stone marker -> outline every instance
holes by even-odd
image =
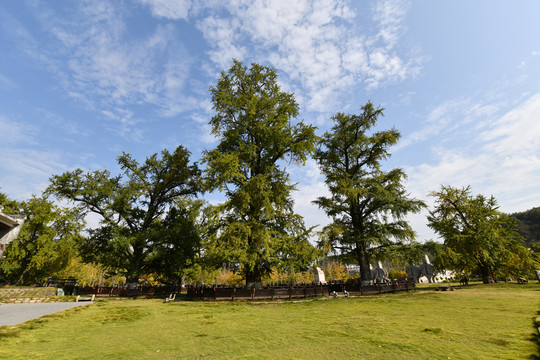
[[[325,279],[325,275],[323,270],[319,267],[315,267],[314,270],[315,280],[314,280],[316,284],[323,284],[323,285],[327,283]]]

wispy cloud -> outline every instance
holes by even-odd
[[[4,193],[8,193],[13,199],[24,200],[30,198],[32,194],[40,194],[48,185],[48,180],[51,175],[65,170],[66,168],[62,162],[60,154],[52,152],[31,150],[13,150],[8,148],[2,150],[2,161],[0,164],[0,187]],[[21,181],[21,179],[31,179],[31,181]]]
[[[58,77],[67,94],[92,110],[102,113],[106,118],[118,121],[118,125],[110,127],[123,136],[136,141],[141,139],[141,131],[131,128],[127,131],[126,125],[134,125],[132,117],[125,115],[129,107],[141,105],[152,105],[161,116],[174,116],[182,112],[198,109],[198,104],[186,89],[186,80],[193,62],[175,34],[174,24],[156,25],[153,32],[135,38],[128,31],[126,9],[113,2],[101,1],[84,1],[71,4],[66,8],[53,11],[45,4],[35,3],[34,12],[42,24],[42,30],[51,35],[48,41],[39,43],[34,40],[31,33],[11,17],[4,15],[13,25],[10,30],[17,40],[17,44],[40,63],[45,63]],[[188,15],[182,10],[189,8],[189,2],[176,2],[156,1],[147,3],[154,15],[177,19]]]
[[[22,200],[29,198],[33,194],[38,194],[42,192],[48,184],[48,180],[51,174],[65,170],[66,166],[62,163],[64,158],[60,153],[53,150],[42,150],[38,141],[39,137],[42,133],[37,126],[27,124],[4,116],[0,116],[0,152],[2,155],[2,160],[0,163],[0,191],[7,193],[11,197],[15,199]]]
[[[137,0],[141,3],[149,6],[151,10],[153,16],[176,20],[182,19],[186,19],[188,15],[188,12],[191,7],[191,0]]]
[[[409,134],[394,147],[394,151],[401,149],[413,144],[438,136],[441,141],[448,142],[458,137],[463,138],[463,126],[468,125],[476,130],[485,124],[489,124],[500,109],[498,104],[494,103],[482,103],[486,100],[476,100],[469,98],[459,98],[446,101],[429,110],[425,120],[422,121],[419,129]],[[461,129],[461,131],[455,131]]]
[[[10,90],[15,89],[19,87],[20,86],[9,78],[1,74],[0,75],[0,89]]]
[[[29,125],[12,120],[0,115],[0,143],[2,147],[23,143],[35,143],[33,136],[39,132],[39,129],[34,126]]]
[[[372,11],[377,30],[371,34],[359,35],[355,30],[354,22],[371,20],[363,14],[356,14],[346,2],[314,1],[239,1],[233,3],[222,4],[220,8],[198,22],[198,26],[211,46],[210,57],[220,68],[224,68],[232,57],[257,61],[264,59],[284,73],[284,82],[290,81],[298,97],[304,100],[307,110],[324,112],[332,109],[339,98],[353,86],[363,82],[367,88],[373,89],[391,82],[400,81],[419,72],[418,58],[404,59],[397,55],[395,48],[402,30],[401,24],[408,7],[405,1],[388,1],[378,2]],[[220,14],[224,7],[228,16]],[[249,52],[245,44],[249,44]]]
[[[437,190],[440,184],[448,184],[454,186],[473,186],[473,192],[496,196],[504,211],[514,211],[525,210],[522,206],[534,206],[540,196],[538,181],[540,177],[540,142],[536,139],[540,138],[540,124],[537,120],[540,115],[540,93],[532,96],[500,116],[477,132],[474,141],[455,146],[437,146],[432,149],[436,158],[434,162],[407,167],[410,189],[416,196],[425,197],[427,191]],[[491,113],[491,105],[469,108],[471,113],[476,114],[476,120],[481,119],[484,112]]]
[[[293,192],[292,196],[294,201],[294,211],[304,216],[305,223],[307,227],[318,226],[314,231],[319,231],[331,221],[323,210],[319,209],[318,206],[311,203],[321,196],[329,196],[329,190],[324,182],[324,178],[315,160],[311,159],[306,162],[305,166],[299,167],[294,166],[288,169],[294,178],[299,180],[297,187],[297,191]]]

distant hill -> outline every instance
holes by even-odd
[[[521,212],[516,213],[509,215],[517,219],[518,230],[521,235],[525,238],[525,245],[528,247],[540,248],[540,207],[536,207],[529,210]]]

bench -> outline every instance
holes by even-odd
[[[528,279],[524,278],[517,278],[518,285],[519,284],[523,284],[528,283]]]
[[[76,298],[76,302],[87,301],[93,302],[95,299],[95,294],[90,297],[81,297],[79,294]]]
[[[165,300],[166,304],[168,302],[174,302],[176,295],[176,293],[173,294],[172,292]]]

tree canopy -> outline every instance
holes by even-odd
[[[325,182],[331,195],[319,197],[314,203],[324,210],[333,221],[322,230],[320,246],[339,251],[342,257],[350,261],[356,261],[360,267],[362,281],[369,282],[369,266],[373,256],[385,248],[402,241],[414,239],[414,232],[405,219],[406,214],[420,211],[426,205],[421,201],[409,197],[403,184],[406,176],[403,170],[398,168],[387,171],[382,170],[382,161],[390,156],[389,147],[397,143],[400,133],[395,129],[371,132],[379,117],[383,115],[383,109],[374,107],[369,101],[361,109],[361,115],[338,113],[332,117],[334,124],[331,130],[325,133],[316,154],[316,158],[325,177]]]
[[[85,173],[80,169],[52,177],[48,191],[60,198],[75,202],[82,211],[98,214],[101,218],[100,227],[89,230],[90,237],[85,238],[81,246],[82,255],[88,261],[95,261],[126,275],[129,282],[135,283],[141,275],[156,272],[160,274],[177,275],[188,259],[193,257],[198,250],[199,238],[193,230],[192,220],[186,215],[185,210],[179,207],[179,198],[197,195],[200,184],[200,173],[196,164],[189,164],[189,151],[180,145],[173,153],[163,149],[160,156],[153,154],[141,164],[125,153],[117,159],[123,173],[113,177],[108,170],[101,170]]]
[[[44,197],[33,197],[27,201],[18,204],[17,208],[26,216],[26,220],[17,238],[8,246],[0,263],[0,277],[12,284],[32,284],[45,281],[49,277],[55,275],[68,266],[72,258],[77,255],[77,245],[80,238],[84,223],[78,210],[73,208],[60,208]],[[14,201],[9,203],[14,206]]]
[[[302,122],[293,122],[299,111],[293,94],[282,91],[278,83],[275,69],[253,63],[249,69],[235,60],[230,69],[222,73],[216,85],[211,87],[213,107],[216,113],[210,122],[213,134],[219,137],[219,145],[214,149],[206,152],[203,160],[207,165],[205,176],[207,190],[223,190],[227,200],[221,207],[221,225],[209,245],[222,260],[241,264],[247,284],[260,283],[262,276],[270,273],[272,267],[284,265],[305,266],[310,262],[313,249],[308,241],[308,231],[304,226],[302,218],[293,212],[291,193],[295,189],[283,164],[284,159],[297,164],[302,164],[314,150],[316,141],[315,128]]]
[[[459,189],[448,186],[442,186],[440,191],[430,193],[436,200],[435,210],[430,211],[428,218],[429,226],[444,239],[444,246],[440,254],[447,267],[469,274],[479,273],[484,283],[489,283],[493,276],[522,276],[532,269],[534,263],[530,251],[521,245],[521,238],[517,232],[517,228],[513,219],[500,212],[495,198],[481,195],[473,196],[469,187]]]

